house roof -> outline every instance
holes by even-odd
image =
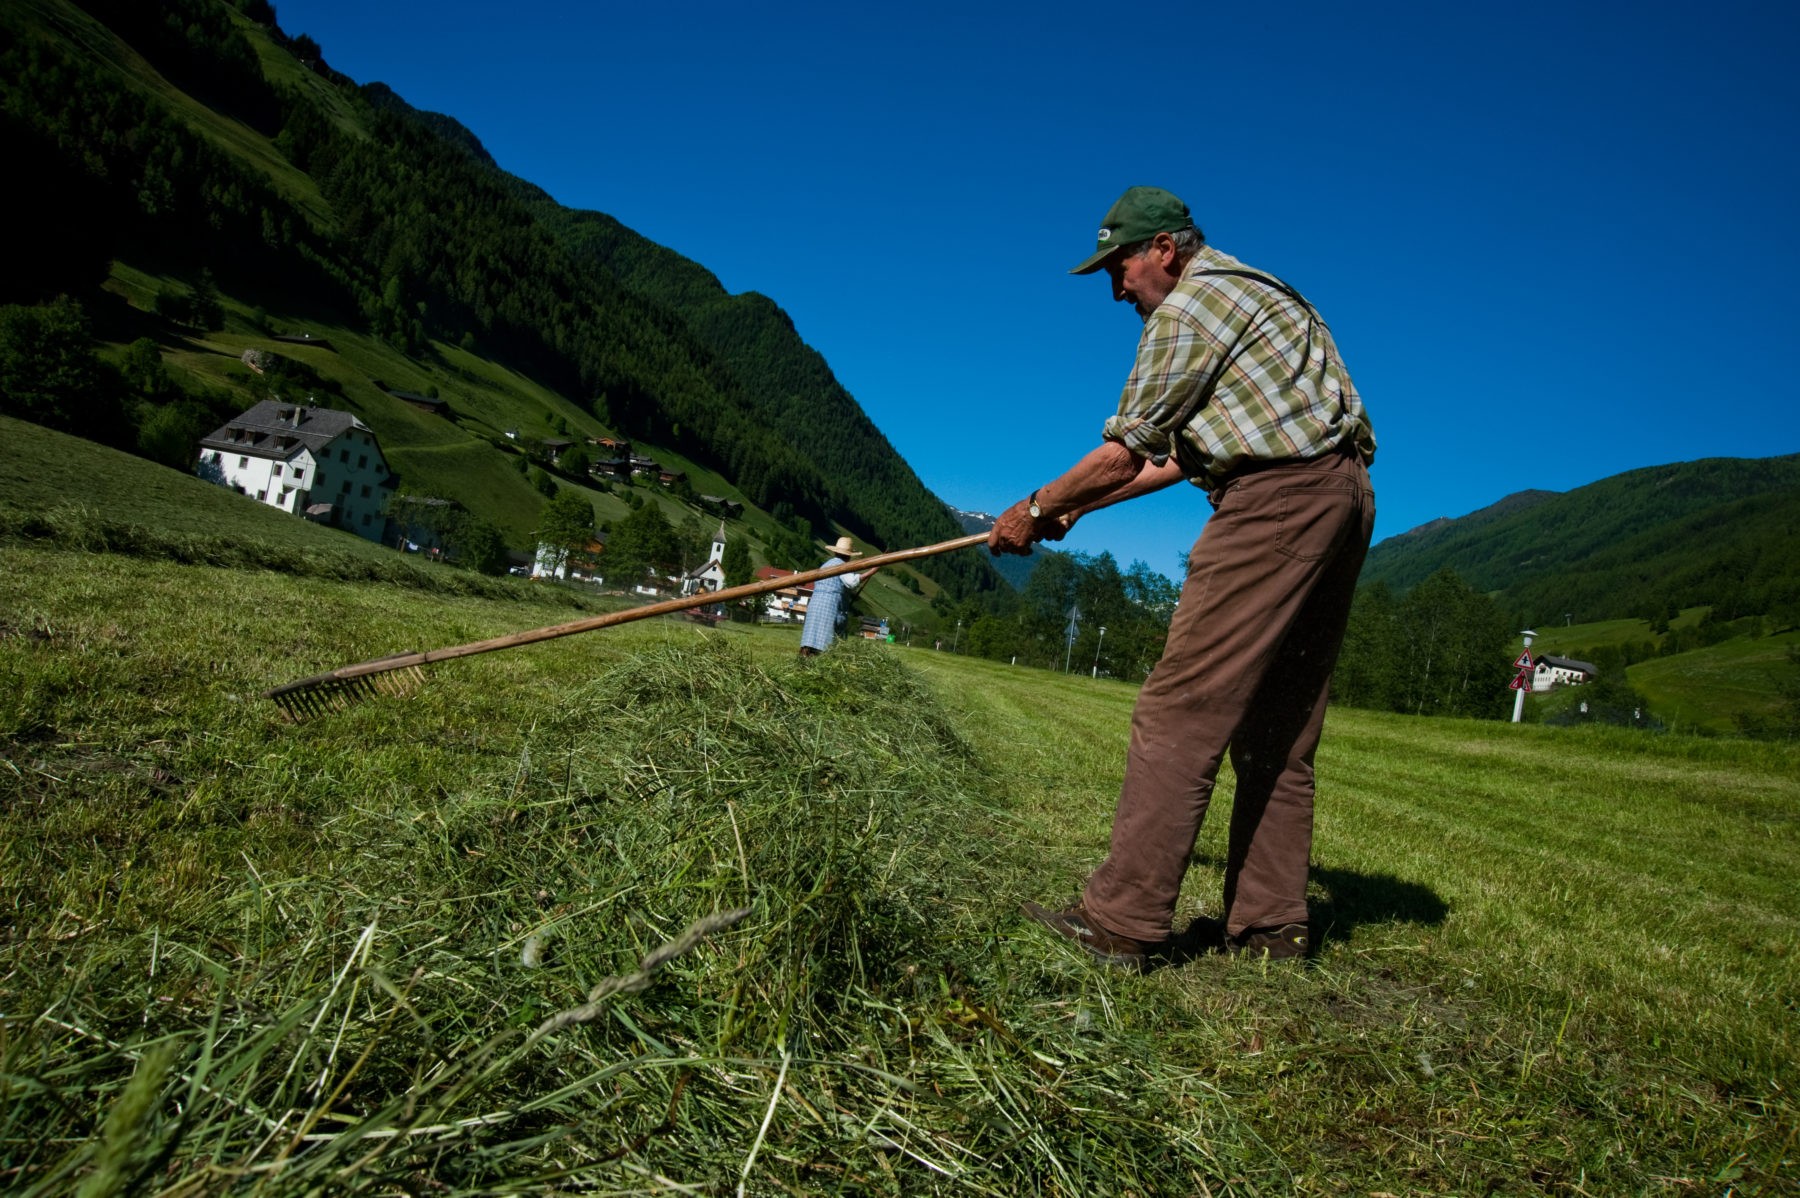
[[[448,408],[447,401],[420,393],[403,390],[388,390],[386,394],[414,405],[431,409],[435,411]]]
[[[303,450],[318,452],[351,428],[370,432],[352,413],[265,399],[201,440],[203,446],[281,460],[292,458]]]
[[[766,565],[756,569],[755,576],[759,581],[767,581],[784,578],[798,574],[799,571],[783,569]],[[797,589],[809,593],[812,589],[812,583],[798,585]]]
[[[1583,672],[1590,675],[1597,675],[1599,671],[1596,665],[1577,660],[1548,655],[1544,655],[1538,659],[1538,665],[1567,670]]]

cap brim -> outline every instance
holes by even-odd
[[[1067,272],[1073,275],[1084,275],[1093,273],[1104,267],[1108,260],[1121,252],[1125,247],[1121,245],[1104,248],[1098,251]]]

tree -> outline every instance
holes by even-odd
[[[739,537],[728,537],[722,554],[721,563],[725,578],[725,586],[730,587],[744,585],[752,581],[754,576],[754,568],[746,539]]]
[[[157,343],[148,336],[138,339],[126,348],[119,362],[119,368],[127,385],[138,398],[160,403],[170,397],[174,387]]]
[[[556,462],[557,468],[567,476],[579,479],[585,478],[592,464],[591,456],[584,445],[576,444],[565,450]]]
[[[88,318],[78,302],[65,296],[41,306],[0,306],[0,411],[25,420],[118,444],[127,432],[116,379],[94,351]]]
[[[198,440],[207,433],[210,422],[205,413],[192,403],[178,401],[158,407],[149,407],[138,428],[137,451],[146,458],[172,468],[186,471],[192,468],[196,460]]]
[[[560,492],[543,507],[536,538],[548,557],[547,564],[553,572],[561,569],[567,564],[570,554],[582,551],[593,537],[595,516],[592,505],[585,496],[571,488]]]
[[[647,571],[669,572],[679,559],[680,549],[678,538],[656,503],[645,503],[613,526],[606,547],[606,575],[617,585],[630,585],[640,580]]]
[[[506,547],[500,530],[492,524],[476,517],[465,515],[455,535],[458,559],[465,565],[484,575],[496,576],[503,575],[507,568]]]
[[[1472,589],[1448,566],[1421,582],[1399,603],[1398,618],[1404,657],[1398,709],[1415,714],[1500,717],[1506,688],[1508,634],[1492,599]]]
[[[1378,581],[1357,590],[1349,616],[1346,632],[1331,684],[1331,701],[1351,706],[1381,710],[1398,710],[1404,667],[1403,643],[1396,598],[1385,582]]]

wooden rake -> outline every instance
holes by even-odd
[[[401,653],[346,666],[275,687],[263,693],[295,721],[344,708],[365,697],[376,694],[404,696],[424,685],[423,665],[554,639],[711,604],[729,602],[850,572],[938,555],[987,542],[987,533],[977,533],[937,544],[876,555],[781,577],[659,602],[637,608],[444,648]]]

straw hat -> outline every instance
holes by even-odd
[[[856,550],[850,537],[846,536],[840,536],[833,547],[833,554],[844,559],[862,556],[862,551]]]

